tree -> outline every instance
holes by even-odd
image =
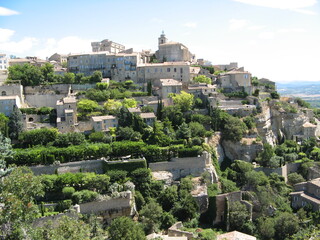
[[[193,107],[194,99],[194,95],[192,94],[190,94],[182,90],[180,94],[176,94],[172,96],[173,101],[176,106],[180,108],[182,112],[187,112],[185,111],[191,110],[192,105]]]
[[[232,202],[230,203],[229,218],[230,226],[230,230],[236,230],[241,231],[246,222],[248,222],[250,219],[249,211],[247,209],[245,205],[237,201],[236,202]]]
[[[184,122],[178,127],[178,131],[177,129],[176,134],[177,138],[182,139],[187,139],[191,137],[191,131],[188,125]]]
[[[99,71],[94,71],[94,72],[90,78],[90,82],[94,83],[98,83],[101,82],[102,78],[102,73]]]
[[[246,133],[247,129],[246,125],[239,119],[235,117],[229,116],[225,121],[224,129],[223,130],[222,135],[225,140],[229,140],[235,142],[240,141],[245,133]]]
[[[126,108],[133,108],[137,107],[137,101],[134,99],[133,98],[129,99],[125,98],[122,102],[122,106]]]
[[[306,180],[302,177],[303,176],[295,172],[292,173],[288,174],[288,183],[292,185],[302,182],[303,182]]]
[[[285,239],[289,239],[291,235],[295,234],[299,229],[299,222],[297,217],[291,213],[285,212],[280,212],[279,216],[276,218],[275,223],[275,239],[283,240]]]
[[[9,236],[21,231],[26,225],[31,223],[36,217],[38,212],[38,208],[36,204],[34,204],[35,198],[39,197],[44,195],[43,186],[39,177],[34,176],[31,170],[25,167],[18,167],[13,170],[7,177],[3,178],[3,181],[0,181],[0,195],[1,201],[4,205],[0,214],[0,224],[5,224],[6,226],[10,226],[8,231],[6,231],[2,234]],[[11,239],[22,239],[17,236]]]
[[[158,102],[156,115],[159,120],[164,120],[162,118],[163,104],[162,99],[159,99]]]
[[[141,221],[142,219],[142,223],[144,226],[145,232],[149,234],[157,231],[160,229],[161,218],[163,214],[163,211],[161,206],[153,199],[151,199],[149,203],[142,207],[141,211],[139,213]]]
[[[63,83],[70,84],[74,83],[75,81],[75,74],[70,72],[68,72],[64,74],[63,79]]]
[[[36,129],[22,132],[19,136],[19,141],[25,146],[45,145],[46,145],[50,142],[54,142],[56,139],[58,135],[58,130],[54,128],[49,129],[45,128],[41,128],[43,129]]]
[[[15,106],[12,113],[9,118],[9,124],[8,122],[9,131],[9,135],[11,139],[17,139],[20,133],[22,132],[23,128],[22,118],[22,114],[19,108]]]
[[[268,240],[273,239],[273,238],[275,234],[275,229],[274,227],[275,223],[273,218],[266,218],[260,217],[257,222],[258,222],[257,227],[257,229],[262,240]]]
[[[259,154],[259,158],[257,159],[260,164],[265,167],[267,167],[269,162],[269,161],[274,154],[274,151],[271,145],[267,143],[266,142],[263,146],[263,148],[264,150]]]
[[[170,211],[174,205],[178,200],[178,190],[177,186],[173,185],[173,186],[165,188],[160,194],[158,198],[158,202],[161,204],[162,208],[166,211]]]
[[[21,84],[24,86],[36,86],[41,84],[43,80],[43,76],[41,71],[39,67],[34,66],[30,64],[25,64],[23,65],[17,65],[11,66],[8,68],[9,72],[8,77],[9,80],[21,80]]]
[[[169,144],[171,140],[161,129],[161,125],[157,122],[155,121],[153,125],[153,130],[147,141],[148,141],[149,144],[157,144],[161,146],[165,146]]]
[[[94,111],[98,109],[99,107],[98,103],[94,101],[86,99],[81,99],[78,103],[77,105],[78,109],[78,111],[82,113],[87,114]]]
[[[8,122],[9,124],[9,118],[7,117],[2,113],[0,113],[0,133],[1,133],[6,137],[10,136],[9,135]]]
[[[194,82],[203,83],[211,84],[212,80],[204,75],[200,75],[193,78],[193,80]]]
[[[7,139],[0,131],[0,178],[4,176],[9,173],[12,169],[7,169],[6,162],[5,160],[11,158],[12,158],[13,154],[11,143],[11,141],[8,137]]]
[[[146,240],[145,234],[144,233],[141,227],[138,223],[136,223],[131,219],[127,217],[119,217],[115,219],[114,219],[108,229],[110,239],[113,240]]]
[[[135,131],[130,127],[119,127],[116,132],[117,136],[117,140],[124,140],[139,141],[141,138],[142,137],[140,133]]]
[[[54,66],[53,65],[49,63],[45,63],[44,65],[40,67],[40,69],[42,73],[44,80],[44,81],[51,82],[53,79],[52,75],[54,71],[52,70],[54,70]]]
[[[189,127],[191,131],[191,136],[194,137],[203,137],[205,135],[206,131],[206,130],[203,125],[197,122],[190,122],[189,125]]]
[[[122,105],[123,104],[119,101],[117,101],[113,99],[108,99],[104,104],[104,108],[111,114],[116,114],[120,109]]]
[[[147,88],[148,96],[151,96],[152,94],[152,85],[150,80],[147,84]]]

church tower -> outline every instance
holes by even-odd
[[[159,45],[163,44],[167,42],[167,39],[164,33],[164,31],[162,31],[162,33],[158,39],[158,45]]]

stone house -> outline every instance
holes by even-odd
[[[195,83],[197,84],[188,85],[188,90],[187,88],[188,93],[189,93],[193,94],[197,99],[197,97],[201,98],[204,98],[204,96],[208,96],[216,93],[217,86],[205,83]]]
[[[309,204],[312,206],[313,211],[319,211],[320,209],[320,178],[317,178],[310,181],[306,182],[299,183],[294,185],[294,192],[290,193],[291,199],[291,206],[294,208],[300,208],[305,206]]]
[[[140,116],[148,126],[152,126],[156,119],[156,117],[154,113],[152,112],[150,113],[141,113]]]
[[[308,138],[307,139],[311,138],[316,137],[316,133],[317,127],[316,125],[309,123],[311,122],[307,122],[303,124],[303,132],[304,138]]]
[[[234,91],[238,91],[242,90],[246,92],[250,95],[252,91],[251,80],[251,73],[250,73],[242,68],[238,68],[221,74],[218,77],[218,82],[221,88],[223,88],[226,90]]]
[[[194,62],[196,61],[194,53],[193,55],[186,46],[180,43],[176,42],[168,42],[168,41],[163,31],[162,33],[158,39],[158,50],[155,54],[157,58],[160,62],[181,62],[179,61],[186,62]]]
[[[57,127],[59,131],[63,133],[75,131],[74,130],[77,123],[77,102],[75,97],[66,97],[62,99],[57,101],[56,105],[57,115]]]
[[[105,116],[94,116],[91,118],[93,129],[97,132],[106,132],[110,130],[110,127],[118,127],[118,121],[117,117],[116,117],[112,115],[107,115]]]
[[[217,240],[256,240],[257,238],[251,235],[245,234],[241,232],[235,231],[231,231],[233,232],[224,233],[226,234],[221,234],[217,236]]]
[[[15,107],[21,108],[22,106],[21,101],[19,96],[15,95],[16,96],[0,96],[0,113],[2,113],[6,115],[6,116],[10,116],[12,113]]]
[[[180,93],[182,89],[182,85],[181,81],[179,81],[172,79],[161,79],[155,82],[155,86],[159,86],[158,93],[158,94],[162,99],[167,98],[170,93],[174,93],[178,94]]]
[[[120,192],[120,197],[116,198],[108,198],[100,200],[92,201],[94,202],[83,203],[79,205],[79,212],[82,214],[95,214],[101,216],[109,223],[114,219],[122,216],[131,217],[135,215],[137,211],[136,212],[136,207],[133,194],[130,190],[125,192]]]
[[[7,54],[0,54],[0,71],[6,71],[8,69],[9,65],[9,60],[7,56],[5,55]]]
[[[106,39],[99,42],[91,42],[92,50],[92,52],[96,52],[107,51],[110,53],[115,54],[125,50],[125,46],[121,44],[111,41],[107,39]]]
[[[226,202],[230,203],[235,202],[239,202],[245,205],[250,214],[250,219],[252,219],[253,205],[249,202],[243,199],[243,194],[247,192],[244,191],[236,191],[238,192],[233,192],[222,194],[217,195],[216,198],[216,218],[213,222],[213,225],[219,224],[224,222],[226,220],[224,215],[228,214],[228,209],[226,209]]]
[[[145,84],[149,82],[150,80],[153,84],[156,80],[165,79],[172,79],[180,81],[183,83],[187,84],[191,79],[190,74],[190,63],[188,62],[166,62],[162,63],[152,63],[140,64],[137,68],[137,83],[140,84]]]
[[[67,62],[68,55],[66,54],[60,54],[56,53],[54,54],[51,56],[50,56],[48,60],[51,61],[55,61],[61,65],[62,63]]]

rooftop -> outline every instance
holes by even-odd
[[[136,108],[128,108],[128,111],[131,113],[141,113],[141,109],[138,107],[134,107]]]
[[[112,115],[107,115],[103,116],[93,116],[92,119],[94,122],[97,122],[105,120],[111,120],[116,119],[116,117]]]
[[[64,99],[63,97],[63,102],[66,103],[76,103],[76,99],[72,97],[65,97]]]
[[[16,95],[12,96],[0,96],[0,100],[15,100],[20,97]]]
[[[172,79],[160,79],[161,85],[164,86],[182,86],[182,83],[179,81]]]
[[[152,112],[150,113],[141,113],[140,116],[142,119],[152,118],[156,118],[155,114]]]
[[[187,62],[165,62],[163,63],[151,63],[141,64],[140,67],[149,66],[180,66],[182,65],[187,66],[191,64]]]
[[[246,234],[236,231],[231,231],[233,232],[224,233],[226,234],[221,234],[217,236],[217,240],[256,240],[256,237]]]
[[[303,124],[303,127],[309,127],[316,128],[317,126],[313,124],[309,123],[311,122],[307,122]]]

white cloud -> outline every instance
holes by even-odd
[[[230,19],[229,22],[229,30],[234,31],[243,29],[248,26],[249,23],[248,20],[242,19]]]
[[[267,26],[257,25],[251,25],[253,26],[249,26],[248,29],[249,30],[250,30],[254,31],[263,29]]]
[[[19,41],[10,41],[0,42],[0,51],[16,53],[21,54],[27,51],[32,49],[38,42],[36,38],[28,37],[26,37]]]
[[[275,36],[274,32],[262,32],[258,35],[260,39],[268,39],[266,40],[274,39]]]
[[[74,53],[91,52],[91,42],[94,40],[87,39],[83,39],[79,37],[75,36],[70,36],[59,39],[50,38],[42,40],[40,45],[44,47],[38,47],[39,50],[35,52],[36,56],[38,56],[42,58],[49,57],[53,54],[57,52],[63,54]]]
[[[15,15],[19,14],[19,12],[3,7],[0,7],[0,16],[8,16]]]
[[[188,22],[182,25],[189,28],[196,28],[197,27],[197,23],[195,22]]]
[[[10,29],[6,29],[0,28],[0,43],[3,42],[4,42],[8,41],[15,32],[15,31]]]
[[[234,0],[234,1],[252,5],[265,7],[283,9],[287,10],[291,10],[306,14],[316,14],[312,11],[303,9],[305,8],[314,6],[317,2],[317,0]]]

